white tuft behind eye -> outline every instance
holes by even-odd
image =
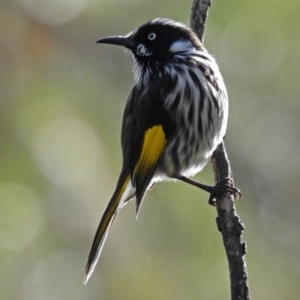
[[[156,38],[156,34],[153,32],[148,34],[148,39],[150,40],[154,40]]]

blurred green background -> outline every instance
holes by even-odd
[[[139,1],[135,0],[1,0],[0,5],[0,283],[0,299],[40,300],[117,299],[229,299],[229,280],[227,263],[221,237],[215,225],[216,210],[207,204],[208,195],[182,183],[166,183],[157,185],[147,196],[137,221],[133,202],[126,206],[115,221],[94,274],[86,287],[82,285],[84,270],[93,237],[101,215],[113,191],[121,165],[120,132],[123,109],[133,83],[131,57],[120,48],[94,44],[97,39],[110,35],[125,34],[145,22],[156,17],[169,17],[188,24],[192,0]],[[243,236],[248,245],[247,261],[252,299],[300,299],[300,203],[299,199],[300,147],[300,102],[300,51],[299,0],[233,1],[213,1],[206,29],[205,45],[218,61],[226,83],[230,99],[230,117],[226,141],[226,145],[233,169],[236,185],[243,191],[243,198],[236,203],[238,213],[247,227]],[[213,174],[209,165],[196,179],[209,184],[213,183]]]

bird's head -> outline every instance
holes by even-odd
[[[176,55],[176,53],[181,53],[190,51],[193,49],[202,49],[202,44],[194,32],[189,28],[183,24],[167,19],[158,18],[148,22],[135,30],[126,36],[114,36],[101,39],[96,42],[123,46],[131,50],[137,60],[168,55]]]

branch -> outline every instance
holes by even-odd
[[[203,44],[204,41],[204,36],[205,24],[208,14],[208,10],[211,5],[211,0],[194,0],[192,5],[191,12],[190,23],[191,27],[196,34],[197,34]]]
[[[218,216],[216,220],[218,228],[223,237],[223,241],[228,260],[229,265],[231,288],[231,300],[250,300],[249,292],[246,262],[244,256],[246,253],[246,245],[242,238],[242,233],[244,229],[244,226],[236,212],[232,195],[224,194],[217,198],[217,208]],[[223,141],[217,148],[213,154],[211,160],[212,164],[216,183],[217,182],[226,177],[232,178],[232,173]]]
[[[228,260],[229,265],[231,288],[231,300],[250,300],[247,278],[247,271],[246,262],[244,258],[246,251],[246,246],[242,239],[242,233],[244,229],[244,226],[236,212],[232,194],[231,195],[225,193],[217,197],[217,210],[218,216],[216,220],[218,228],[223,237],[223,241]],[[202,42],[204,39],[204,30],[209,8],[211,4],[211,0],[193,0],[193,3],[191,13],[191,28],[195,31]],[[214,152],[211,158],[214,174],[215,182],[218,182],[224,178],[229,177],[233,179],[232,173],[224,144],[223,141]]]

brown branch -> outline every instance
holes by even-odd
[[[191,12],[190,23],[191,27],[195,33],[197,33],[198,36],[203,43],[204,41],[204,35],[205,25],[208,14],[208,10],[211,5],[211,0],[194,0],[192,5]]]
[[[229,265],[231,288],[231,300],[246,300],[250,299],[247,277],[247,269],[244,255],[246,254],[246,246],[242,239],[242,233],[244,229],[244,226],[236,212],[233,196],[227,194],[223,194],[217,198],[217,210],[218,214],[217,221],[217,226],[223,237],[223,241],[228,260]],[[217,148],[213,154],[211,161],[213,166],[215,181],[217,182],[226,177],[232,178],[232,173],[223,141]]]
[[[217,197],[217,211],[218,215],[217,219],[217,226],[223,237],[223,241],[228,260],[229,266],[231,289],[231,300],[249,300],[250,298],[247,277],[247,271],[246,262],[244,258],[246,251],[245,243],[242,239],[242,233],[244,229],[244,226],[236,212],[233,196],[225,193]],[[191,27],[197,34],[203,43],[204,37],[204,30],[209,8],[211,4],[211,0],[193,0],[191,15]],[[217,148],[213,154],[211,159],[216,183],[227,177],[233,178],[232,173],[224,144],[223,141]]]

